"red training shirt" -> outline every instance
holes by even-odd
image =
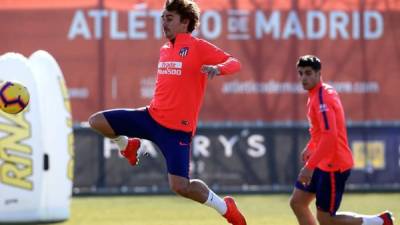
[[[310,132],[311,138],[307,146],[311,154],[305,165],[308,169],[313,169],[317,167],[322,170],[330,172],[331,171],[344,171],[353,167],[353,159],[351,151],[348,145],[347,133],[346,128],[344,112],[338,93],[330,86],[321,82],[309,91],[309,96],[307,104],[308,110],[307,116],[310,124]]]
[[[168,42],[161,47],[157,75],[155,91],[154,96],[149,107],[149,113],[158,123],[168,128],[188,132],[194,132],[205,91],[207,83],[207,75],[201,72],[202,65],[217,65],[220,71],[220,75],[231,74],[239,71],[241,66],[239,61],[214,45],[204,40],[194,37],[188,33],[181,33],[176,36],[174,43]]]

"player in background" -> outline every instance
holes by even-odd
[[[223,199],[214,193],[203,181],[189,178],[189,165],[191,140],[195,130],[208,79],[238,72],[241,66],[238,60],[209,42],[191,35],[192,31],[198,26],[200,12],[196,3],[190,0],[167,0],[162,15],[162,24],[164,33],[168,41],[160,49],[155,91],[154,96],[149,106],[137,109],[115,109],[96,113],[89,118],[90,125],[93,129],[117,143],[123,156],[127,158],[131,165],[135,166],[138,162],[137,153],[140,146],[140,139],[147,139],[156,144],[164,155],[168,171],[168,177],[170,188],[177,194],[213,208],[226,218],[232,225],[246,225],[245,219],[237,207],[233,198],[228,196]]]
[[[302,153],[302,159],[304,163],[304,167],[300,170],[296,184],[290,200],[290,205],[300,225],[317,225],[317,221],[322,225],[393,225],[394,219],[389,211],[385,211],[378,215],[361,215],[354,213],[336,213],[340,205],[345,186],[346,181],[350,174],[351,169],[353,165],[353,158],[348,143],[344,111],[339,97],[336,91],[330,86],[322,82],[321,73],[321,62],[316,56],[306,55],[299,58],[296,66],[301,83],[304,89],[308,91],[307,114],[310,126],[310,132],[311,138]],[[317,214],[315,218],[309,208],[310,203],[316,198]]]

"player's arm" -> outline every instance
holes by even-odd
[[[315,140],[315,129],[312,125],[309,130],[311,137],[305,148],[303,150],[301,154],[301,160],[305,165],[315,151],[316,147],[317,147],[317,143]],[[304,167],[300,170],[298,177],[298,181],[302,183],[304,185],[308,184],[307,185],[311,182],[311,178],[313,173],[313,170],[310,170]]]
[[[313,135],[311,135],[311,138],[304,149],[303,150],[301,154],[301,159],[303,163],[305,163],[307,162],[314,151],[316,147],[315,138],[313,138]],[[313,128],[310,128],[310,133],[312,134],[312,133],[311,129]]]
[[[229,57],[225,62],[215,65],[203,65],[202,68],[202,72],[207,74],[210,77],[208,78],[212,78],[215,76],[220,75],[224,75],[236,73],[238,71],[239,71],[241,66],[239,61],[235,58],[231,56],[229,56]]]
[[[198,46],[199,56],[203,65],[202,68],[202,72],[207,74],[211,78],[218,75],[224,75],[233,74],[241,70],[241,66],[240,61],[216,46],[204,40],[199,39]]]
[[[338,135],[336,123],[335,103],[332,98],[329,98],[324,102],[325,106],[316,105],[313,107],[318,107],[315,111],[314,117],[315,116],[318,122],[321,135],[319,142],[317,143],[314,151],[310,158],[305,165],[306,168],[313,170],[318,164],[322,160],[326,157],[330,158],[336,149],[338,144]]]

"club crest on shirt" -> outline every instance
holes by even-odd
[[[327,112],[328,110],[328,108],[326,104],[320,104],[319,107],[320,112]]]
[[[182,57],[184,57],[188,55],[189,48],[188,47],[184,47],[179,50],[179,55]]]

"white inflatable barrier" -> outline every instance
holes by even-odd
[[[73,166],[73,141],[71,113],[69,100],[62,72],[54,58],[48,53],[44,51],[37,51],[28,58],[16,53],[8,53],[0,56],[0,80],[15,80],[25,85],[29,90],[31,97],[28,108],[16,115],[12,115],[0,112],[0,223],[37,222],[48,222],[66,220],[70,215],[70,201],[72,190]]]

